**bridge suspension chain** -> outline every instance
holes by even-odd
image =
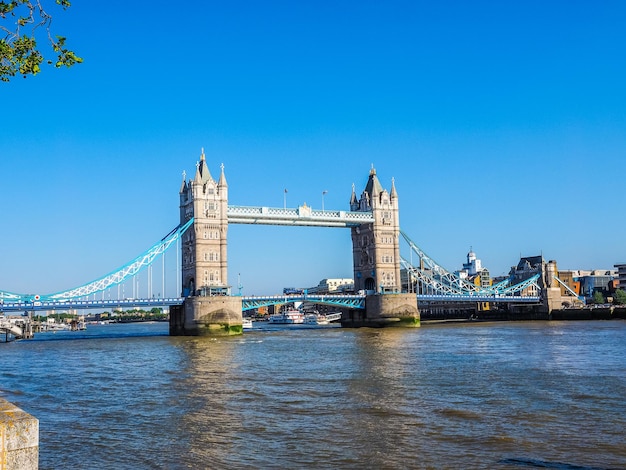
[[[421,269],[413,266],[406,260],[401,260],[401,263],[411,267],[414,270],[420,272],[419,276],[423,282],[431,283],[431,285],[439,285],[438,290],[448,291],[444,293],[466,293],[470,292],[479,293],[487,293],[484,288],[475,285],[451,273],[437,263],[412,241],[404,231],[399,231],[410,247],[418,256],[425,269]]]
[[[150,265],[157,256],[165,252],[192,224],[194,220],[192,217],[190,220],[174,229],[166,236],[141,255],[117,270],[101,278],[76,288],[69,290],[43,296],[47,300],[54,300],[78,298],[102,291],[111,286],[119,284],[123,282],[129,277],[134,275],[145,267]]]
[[[435,293],[444,295],[479,296],[511,296],[533,286],[539,289],[538,280],[540,275],[536,274],[522,282],[512,285],[510,277],[494,285],[487,287],[478,286],[458,277],[441,266],[432,259],[411,240],[405,232],[399,231],[409,245],[412,251],[418,255],[422,267],[418,268],[403,258],[401,260],[401,264],[406,270],[412,281],[416,281],[429,293]]]
[[[28,294],[17,294],[0,291],[0,299],[14,302],[25,301],[30,302],[35,301],[53,301],[74,299],[88,296],[95,293],[103,291],[112,286],[120,284],[152,263],[156,257],[164,253],[172,244],[178,240],[193,223],[194,219],[192,218],[184,224],[176,227],[167,235],[142,254],[120,268],[98,279],[75,288],[50,294],[35,296]]]

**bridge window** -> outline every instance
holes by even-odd
[[[219,271],[214,271],[209,274],[209,281],[206,283],[210,284],[214,284],[218,282],[219,280]]]
[[[383,225],[391,225],[391,212],[388,211],[384,211],[382,215],[382,221]]]
[[[205,252],[204,255],[204,260],[207,261],[219,261],[219,253],[211,251],[212,252]]]

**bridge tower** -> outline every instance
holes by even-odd
[[[170,313],[170,335],[219,335],[242,334],[242,310],[241,297],[232,297],[227,275],[228,188],[222,164],[219,181],[215,181],[209,171],[203,149],[193,178],[186,182],[184,173],[179,195],[180,201],[180,221],[181,225],[194,218],[193,224],[182,237],[181,250],[182,295],[185,299],[182,306],[172,309]]]
[[[351,212],[372,212],[374,222],[364,224],[351,228],[353,248],[353,258],[355,291],[363,291],[367,292],[365,315],[360,317],[355,313],[341,323],[346,326],[386,326],[390,325],[407,326],[419,326],[420,317],[417,306],[417,298],[415,294],[403,293],[401,284],[399,239],[400,235],[398,196],[393,179],[390,192],[383,188],[378,179],[376,171],[372,166],[369,174],[369,178],[365,188],[358,200],[353,185],[350,203]]]

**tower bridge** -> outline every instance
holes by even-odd
[[[179,192],[179,225],[144,253],[112,273],[73,289],[46,295],[26,295],[0,291],[0,312],[66,309],[106,308],[166,305],[170,307],[170,335],[241,334],[242,311],[266,305],[304,300],[342,307],[354,311],[342,320],[342,326],[419,326],[420,318],[417,301],[524,303],[541,304],[548,308],[550,289],[554,291],[556,275],[547,269],[531,273],[523,279],[508,279],[494,286],[478,287],[452,274],[436,263],[400,229],[398,195],[393,178],[389,190],[383,188],[372,166],[365,189],[358,196],[353,185],[348,210],[316,210],[305,205],[295,208],[280,208],[228,205],[228,188],[223,165],[218,180],[212,177],[203,151],[193,178],[187,180],[184,173]],[[348,228],[351,236],[355,294],[345,295],[261,296],[232,295],[228,284],[227,237],[229,224],[243,224]],[[104,291],[124,282],[146,267],[150,268],[156,258],[175,245],[180,246],[180,296],[171,298],[104,300]],[[405,241],[418,260],[416,266],[400,255],[400,241]],[[94,298],[97,293],[103,293],[103,299]]]
[[[354,290],[370,293],[365,298],[363,313],[341,321],[343,326],[384,326],[392,324],[411,327],[420,326],[416,295],[402,291],[400,272],[400,230],[397,192],[393,180],[390,191],[383,188],[373,167],[365,188],[358,198],[353,186],[349,211],[315,211],[306,205],[293,209],[281,209],[233,206],[228,206],[228,188],[223,165],[218,180],[214,179],[209,170],[203,151],[194,178],[187,180],[184,174],[179,193],[181,226],[193,219],[192,228],[182,235],[182,294],[185,299],[182,305],[170,309],[170,333],[176,335],[230,334],[241,332],[242,310],[243,306],[241,297],[231,295],[227,280],[227,236],[229,224],[261,224],[350,228],[353,245]]]

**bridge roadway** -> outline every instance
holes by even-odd
[[[66,300],[54,301],[10,302],[0,303],[0,313],[5,312],[63,310],[84,310],[100,308],[113,309],[129,309],[137,307],[161,307],[182,304],[184,300],[181,296],[172,298],[133,299],[113,300]],[[305,301],[345,308],[365,309],[365,295],[351,294],[297,294],[290,295],[242,296],[242,307],[243,311],[266,306],[284,303]],[[417,295],[418,301],[457,302],[538,303],[541,299],[536,296],[471,295]]]
[[[148,307],[159,307],[183,304],[183,298],[154,298],[152,299],[134,299],[112,300],[70,300],[48,301],[20,302],[8,303],[0,304],[0,312],[33,311],[62,310],[82,310],[100,308],[121,308]]]

